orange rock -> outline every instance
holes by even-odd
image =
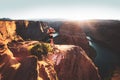
[[[55,67],[55,69],[57,73],[59,80],[101,80],[101,79],[99,75],[97,67],[96,67],[92,61],[86,54],[83,49],[80,48],[80,47],[64,45],[58,45],[59,52],[54,53],[56,54],[50,55],[48,56],[50,57],[48,57],[51,62],[53,62],[53,63]]]

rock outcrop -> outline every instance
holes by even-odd
[[[99,75],[98,72],[97,67],[95,67],[94,63],[92,61],[86,54],[84,51],[84,50],[79,47],[71,45],[67,46],[69,45],[59,45],[57,46],[58,50],[57,52],[56,50],[56,53],[51,55],[48,57],[50,61],[52,61],[55,67],[56,73],[57,71],[58,79],[61,80],[101,80]]]
[[[1,34],[6,34],[7,36],[5,37],[10,37],[10,39],[15,40],[20,40],[20,37],[17,35],[19,35],[25,40],[37,40],[47,42],[48,40],[48,36],[47,31],[48,26],[50,26],[55,28],[56,32],[58,32],[58,36],[54,39],[54,42],[57,44],[63,44],[76,45],[82,47],[89,56],[90,57],[92,58],[90,59],[94,59],[96,55],[94,51],[90,48],[88,41],[85,34],[82,30],[80,26],[81,25],[76,22],[68,22],[70,21],[62,22],[56,22],[52,23],[48,22],[49,25],[48,25],[47,27],[46,22],[36,21],[28,21],[20,20],[16,21],[1,21],[1,29],[5,24],[5,27],[7,27],[5,31],[4,29],[2,33],[2,28],[1,30]],[[44,29],[44,32],[42,32],[41,28]],[[6,41],[6,38],[5,39]]]
[[[59,36],[57,37],[59,37],[57,41],[56,39],[56,43],[58,40],[58,43],[62,44],[66,44],[70,45],[68,44],[74,45],[81,46],[83,49],[88,50],[84,48],[88,48],[88,42],[86,38],[86,34],[84,33],[80,27],[81,26],[74,22],[64,22],[62,26],[60,26],[59,31]]]
[[[47,80],[81,80],[85,79],[86,80],[100,80],[100,76],[99,76],[97,68],[95,66],[92,61],[80,47],[73,46],[69,45],[57,45],[57,49],[55,50],[54,54],[48,54],[48,58],[45,58],[45,60],[39,61],[38,61],[36,57],[29,55],[28,55],[20,60],[19,60],[12,56],[13,54],[12,54],[10,58],[8,58],[7,57],[7,54],[10,52],[6,52],[6,56],[3,56],[1,53],[1,59],[0,57],[2,64],[0,66],[4,66],[0,68],[2,69],[0,70],[4,70],[2,71],[0,71],[0,72],[2,75],[2,79],[9,80],[28,80]],[[3,58],[6,58],[8,59],[7,60],[7,61],[11,61],[10,65],[4,65],[9,63],[5,61],[3,61]],[[22,54],[20,54],[22,55],[16,58],[18,58],[22,57],[26,53]],[[14,58],[14,60],[11,58],[12,57]],[[5,62],[7,63],[3,64]],[[7,67],[6,68],[6,69],[3,68]],[[12,74],[9,73],[12,72]],[[11,68],[12,65],[12,70]],[[9,74],[4,74],[7,73]],[[7,68],[7,72],[6,70]],[[26,52],[27,54],[27,51]],[[6,76],[8,77],[5,77]]]
[[[28,45],[31,45],[29,44],[24,44],[29,42],[19,42],[17,42],[22,40],[23,41],[22,38],[21,38],[17,35],[15,29],[16,31],[16,28],[15,21],[0,21],[0,80],[57,80],[56,71],[54,69],[53,65],[45,61],[42,62],[38,61],[38,60],[35,56],[31,56],[29,51],[27,49]],[[34,40],[33,42],[30,43],[33,44],[34,44]],[[10,47],[11,51],[9,50]],[[9,45],[9,48],[8,47]],[[45,74],[47,75],[44,75]]]
[[[108,51],[112,51],[112,52],[110,55],[110,53],[104,50],[102,50],[106,53],[108,53],[108,56],[111,55],[112,53],[112,58],[113,56],[117,56],[116,57],[112,59],[113,60],[106,63],[105,64],[108,64],[110,69],[107,68],[105,69],[106,66],[104,65],[104,60],[100,65],[102,66],[96,65],[102,70],[99,70],[102,78],[104,71],[108,71],[104,74],[110,74],[106,76],[104,76],[104,78],[107,77],[108,79],[109,80],[109,79],[114,80],[119,80],[120,78],[119,79],[120,73],[119,75],[120,71],[119,69],[120,67],[120,48],[119,50],[120,44],[120,21],[114,20],[94,20],[92,21],[88,21],[84,22],[84,24],[82,26],[83,30],[86,32],[87,36],[91,37],[93,42],[99,44],[104,48],[102,49],[108,49]],[[112,62],[113,61],[113,63],[108,63],[111,62]],[[114,60],[117,59],[116,61]],[[117,70],[116,68],[117,65]],[[107,57],[109,58],[111,57]]]
[[[49,62],[42,60],[44,61],[38,61],[37,57],[33,56],[27,54],[28,52],[29,51],[25,51],[20,53],[20,50],[19,53],[18,53],[17,52],[13,54],[8,48],[6,44],[5,45],[4,43],[4,42],[1,41],[0,46],[2,45],[4,44],[4,45],[5,46],[0,47],[0,80],[57,80],[57,75],[55,69],[54,71],[54,67],[51,63],[47,63]],[[16,46],[11,47],[14,48],[12,47],[16,48]],[[18,54],[20,54],[19,55],[18,57]],[[17,54],[16,56],[15,54],[16,54]],[[26,56],[25,54],[26,53]]]
[[[18,41],[14,41],[14,34],[15,36],[17,35],[15,31],[15,29],[10,30],[11,31],[13,30],[13,32],[8,33],[10,32],[6,29],[10,27],[6,27],[1,26],[0,28],[4,30],[1,30],[0,33],[1,31],[0,40],[0,79],[3,80],[101,80],[98,72],[97,68],[92,61],[87,55],[83,49],[77,46],[69,45],[55,45],[56,47],[52,54],[51,52],[41,60],[37,60],[39,59],[35,56],[31,55],[31,54],[28,49],[28,47],[37,43],[40,43],[36,41],[29,41],[17,42],[20,40],[17,37]],[[25,29],[22,30],[26,30],[26,27],[31,24],[27,22],[25,22],[24,27]],[[9,35],[11,35],[11,37],[6,37]],[[19,21],[16,25],[20,24]],[[17,25],[17,28],[21,29],[20,28],[20,25],[19,28]],[[12,25],[11,21],[7,21],[10,22]],[[7,23],[3,23],[1,24],[5,24]],[[66,33],[64,34],[68,36]],[[61,30],[59,31],[62,31],[62,27]],[[78,37],[77,35],[75,38]],[[11,27],[13,26],[9,26]],[[74,32],[73,34],[75,34]],[[84,35],[83,33],[82,35]],[[14,22],[13,23],[14,25]],[[78,31],[78,28],[77,29]],[[72,36],[73,38],[73,35]]]
[[[15,21],[0,21],[0,37],[4,37],[3,38],[6,42],[7,43],[12,41],[13,40],[17,40],[15,41],[19,40],[23,40],[22,39],[20,36],[16,35],[16,26]]]
[[[94,21],[88,21],[84,23],[83,28],[85,32],[86,32],[88,36],[90,36],[97,41],[101,42],[107,45],[115,51],[120,52],[120,48],[119,50],[120,44],[120,32],[119,34],[120,30],[120,21],[112,20],[100,20],[102,21],[98,20],[99,21],[95,20],[96,21],[92,20]]]
[[[45,41],[48,39],[45,39],[49,37],[48,36],[46,32],[47,31],[47,27],[45,26],[46,24],[46,22],[42,23],[44,22],[38,21],[17,21],[15,22],[16,26],[16,33],[21,36],[24,40],[34,40]],[[42,31],[43,28],[43,33]]]
[[[58,37],[57,37],[54,39],[55,43],[60,44],[75,45],[79,46],[83,49],[85,50],[85,51],[91,59],[94,59],[96,57],[96,53],[93,51],[89,45],[89,43],[86,37],[85,31],[84,33],[79,23],[77,22],[73,22],[75,21],[71,22],[67,21],[69,22],[63,22],[63,23],[59,28],[59,33]]]
[[[31,54],[24,56],[26,55],[22,55],[29,52],[27,52],[27,51],[23,53],[22,51],[21,54],[22,52],[21,56],[14,55],[17,54],[18,54],[17,51],[13,54],[11,51],[3,52],[0,55],[1,55],[0,60],[1,61],[0,68],[0,73],[2,77],[1,79],[4,80],[4,79],[7,80],[58,80],[84,80],[82,79],[89,80],[100,80],[100,75],[99,77],[98,71],[93,62],[92,61],[80,47],[78,47],[70,45],[57,45],[57,49],[55,50],[54,54],[48,54],[48,58],[45,58],[45,60],[39,61],[38,61],[36,57],[29,55]],[[19,57],[22,60],[18,60]],[[8,47],[7,50],[9,50]],[[5,54],[5,55],[2,54],[6,53]],[[23,58],[20,57],[24,57],[23,56],[25,57]],[[30,41],[29,43],[31,43]],[[27,45],[26,47],[28,47]],[[15,46],[14,48],[16,48]],[[20,55],[20,51],[19,54]],[[15,57],[17,56],[17,58]]]

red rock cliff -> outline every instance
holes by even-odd
[[[14,55],[16,54],[18,54],[18,52],[14,53],[14,54],[10,51],[9,50],[6,45],[4,52],[3,49],[5,48],[1,48],[0,59],[0,75],[2,76],[1,79],[4,80],[58,80],[84,80],[82,79],[89,80],[100,80],[100,75],[99,77],[98,71],[94,64],[91,60],[81,48],[75,46],[61,45],[62,46],[58,45],[57,46],[58,49],[57,49],[54,54],[48,54],[48,58],[45,58],[49,60],[45,61],[47,60],[38,61],[36,57],[30,55],[30,54],[25,56],[25,55],[22,54],[28,53],[27,51],[23,53],[22,51],[21,54],[22,52],[21,56],[20,56]],[[20,62],[18,61],[17,61],[16,57],[18,58],[23,57]],[[24,48],[29,47],[23,45]],[[20,51],[19,50],[19,55],[20,55]],[[12,46],[15,48],[17,47]]]
[[[120,30],[120,21],[114,20],[94,20],[96,21],[91,21],[85,22],[85,24],[83,26],[84,29],[87,34],[96,40],[106,44],[107,45],[116,51],[120,52],[120,48],[119,50],[120,44],[120,32],[119,34]]]
[[[7,40],[4,36],[8,36],[6,31],[8,27],[3,27],[2,25],[3,32],[1,30],[0,43],[0,79],[3,80],[100,80],[100,75],[99,77],[98,71],[91,59],[87,56],[84,50],[79,47],[68,45],[59,45],[55,46],[58,48],[54,51],[54,54],[48,53],[47,57],[44,59],[40,61],[38,61],[37,57],[33,56],[31,56],[31,54],[27,49],[29,46],[34,44],[34,42],[33,41],[25,42],[21,42],[13,43],[13,45],[9,45],[7,46],[6,40],[7,41],[12,40],[11,36],[10,38],[9,36]],[[16,48],[19,48],[17,51]],[[4,31],[5,34],[3,34]],[[8,34],[11,35],[13,34]],[[5,24],[4,22],[3,24]],[[13,35],[12,37],[14,37]],[[10,48],[10,50],[8,49]],[[8,47],[9,46],[9,48]]]
[[[76,45],[82,47],[89,56],[90,57],[93,59],[94,59],[96,55],[95,53],[90,47],[88,43],[88,40],[86,39],[86,35],[82,30],[79,23],[78,22],[70,21],[72,22],[66,21],[62,22],[52,23],[55,24],[50,27],[55,27],[56,31],[59,33],[58,38],[57,36],[54,40],[55,43],[60,44],[67,44]],[[44,41],[48,41],[48,34],[46,32],[47,28],[44,29],[45,32],[43,32],[42,33],[40,23],[42,22],[38,21],[25,21],[21,20],[23,21],[15,21],[15,24],[14,24],[16,27],[16,33],[21,36],[24,40],[35,40]],[[43,26],[45,27],[44,24]]]
[[[0,21],[0,37],[4,37],[2,38],[7,42],[11,42],[13,40],[21,40],[20,36],[16,35],[16,31],[14,30],[16,30],[16,26],[15,21]]]
[[[71,45],[67,46],[69,45],[59,45],[57,46],[59,50],[57,53],[53,54],[50,57],[49,55],[49,60],[52,61],[55,67],[55,69],[57,73],[59,80],[101,80],[99,75],[98,72],[97,67],[95,67],[94,63],[92,61],[86,54],[83,49],[82,49],[79,47]]]
[[[50,63],[46,61],[42,60],[44,61],[38,61],[37,57],[29,55],[22,55],[29,52],[28,51],[21,52],[22,53],[21,56],[19,56],[15,57],[17,56],[14,54],[18,54],[18,53],[17,52],[13,54],[8,48],[6,44],[4,43],[5,42],[0,40],[0,47],[1,45],[0,50],[0,80],[57,80],[57,75],[55,69],[54,71],[54,66]],[[15,46],[11,46],[15,48],[17,47]],[[19,54],[19,55],[21,54],[19,52]],[[25,46],[24,48],[26,49]],[[23,58],[20,57],[25,57]],[[18,46],[19,48],[19,45]]]
[[[59,31],[59,36],[53,40],[55,40],[55,43],[63,44],[74,45],[80,46],[81,48],[85,50],[85,51],[88,55],[90,57],[93,59],[95,58],[96,54],[90,47],[87,39],[86,36],[85,32],[83,32],[83,29],[82,31],[81,26],[79,22],[73,22],[75,21],[71,22],[67,21],[69,22],[62,22],[64,23],[60,26]]]

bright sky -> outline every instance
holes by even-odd
[[[36,19],[51,18],[69,19],[76,20],[93,19],[119,19],[120,21],[120,0],[0,0],[0,18],[6,17],[4,18],[19,19]]]

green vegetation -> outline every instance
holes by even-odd
[[[40,61],[42,58],[42,56],[45,56],[49,53],[47,52],[52,52],[53,50],[53,48],[49,45],[51,44],[45,43],[41,43],[33,45],[28,48],[31,53],[31,55],[33,55],[37,56]]]

